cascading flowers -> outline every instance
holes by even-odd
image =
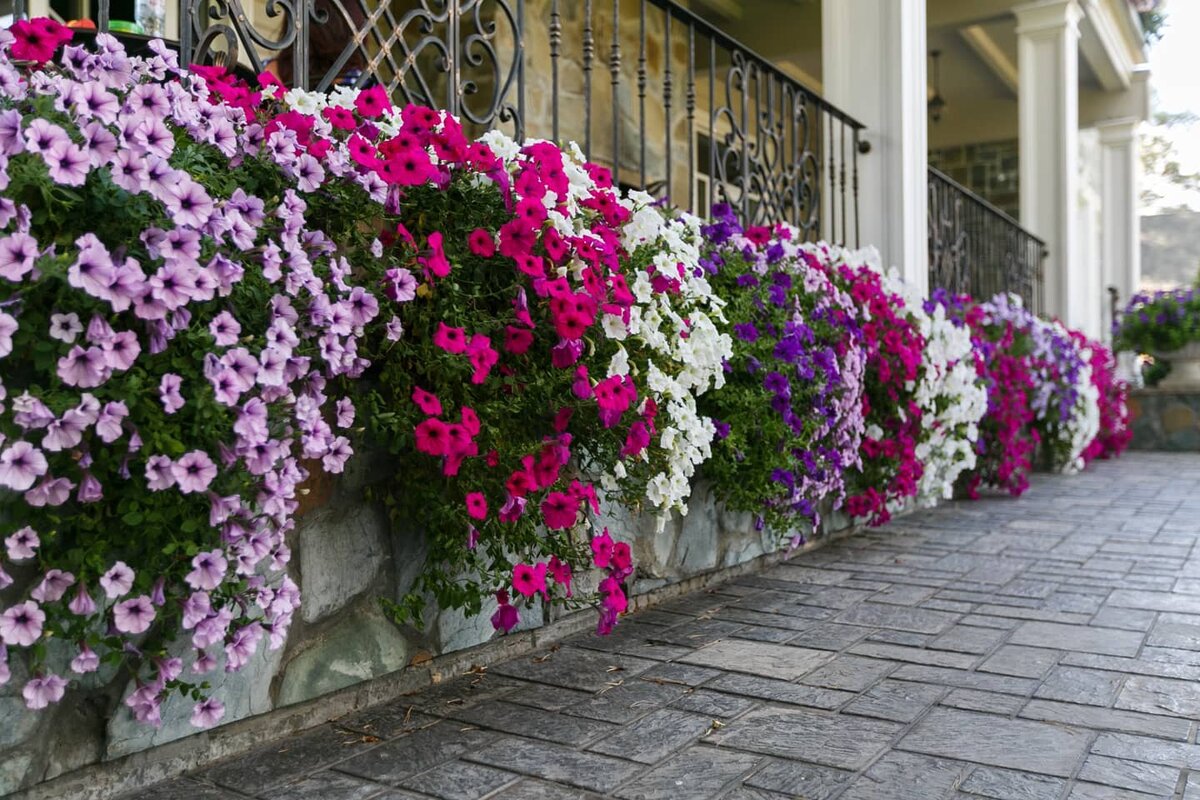
[[[917,456],[917,445],[928,422],[924,417],[926,410],[918,404],[916,390],[918,381],[929,367],[923,360],[925,341],[918,324],[901,295],[891,290],[877,266],[864,263],[864,254],[844,253],[831,264],[832,276],[851,295],[858,309],[866,358],[863,400],[863,415],[866,423],[861,466],[848,475],[849,493],[845,508],[851,516],[866,518],[872,526],[888,522],[892,513],[917,494],[925,465]]]
[[[0,585],[14,599],[0,614],[0,682],[9,681],[12,650],[24,652],[29,674],[22,693],[31,710],[59,701],[70,678],[127,663],[137,681],[124,703],[138,720],[157,725],[163,699],[175,689],[194,696],[193,724],[211,726],[224,714],[220,701],[203,697],[207,672],[241,670],[260,647],[280,648],[300,596],[285,570],[298,488],[312,468],[339,473],[352,452],[348,436],[356,408],[334,383],[367,367],[355,344],[378,311],[374,295],[344,282],[348,271],[327,233],[313,225],[296,181],[265,158],[263,132],[232,106],[210,103],[201,84],[178,70],[174,54],[155,41],[149,58],[129,58],[113,36],[98,34],[95,52],[67,45],[59,67],[41,65],[54,48],[70,32],[44,19],[0,38],[0,355],[4,355],[0,413],[0,500],[5,533]],[[174,638],[190,643],[181,656],[166,647]]]
[[[1133,436],[1129,421],[1129,411],[1127,405],[1128,385],[1117,377],[1117,364],[1113,353],[1101,343],[1091,340],[1082,332],[1072,330],[1070,335],[1078,347],[1090,353],[1091,378],[1097,394],[1099,419],[1098,431],[1093,439],[1082,452],[1082,458],[1085,464],[1097,459],[1104,459],[1118,456],[1126,449]]]
[[[794,229],[754,227],[743,230],[728,206],[716,206],[712,223],[703,229],[709,244],[702,263],[717,294],[726,300],[726,326],[733,339],[733,354],[727,363],[726,388],[701,398],[701,410],[713,417],[718,432],[713,457],[703,468],[717,495],[732,509],[754,513],[757,524],[789,535],[793,544],[799,543],[828,507],[837,507],[845,497],[844,472],[858,466],[863,427],[862,396],[864,357],[852,299],[832,282],[824,265],[832,256],[829,251],[800,243]]]

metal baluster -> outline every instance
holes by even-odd
[[[592,24],[592,0],[585,0],[584,7],[584,20],[582,49],[583,53],[584,91],[585,156],[590,160],[592,151],[591,124],[592,109],[591,86],[591,74],[594,51],[594,42]]]
[[[742,73],[743,90],[741,94],[742,98],[740,123],[743,133],[741,145],[741,171],[740,175],[742,216],[743,223],[748,223],[749,219],[750,201],[748,188],[749,162],[749,114],[748,104],[750,76],[750,66],[747,62]]]
[[[639,11],[639,53],[637,71],[637,80],[640,116],[639,121],[639,145],[640,185],[641,189],[646,189],[646,113],[647,57],[646,8],[647,0],[641,0]]]
[[[665,178],[664,197],[669,199],[672,195],[672,180],[673,176],[672,161],[672,122],[671,118],[672,102],[672,71],[671,67],[672,57],[672,14],[668,7],[664,12],[665,17],[664,60],[663,95],[666,146],[665,161]]]
[[[703,215],[706,219],[710,215],[718,193],[716,185],[717,177],[716,161],[718,148],[718,137],[716,129],[716,111],[715,94],[716,72],[716,41],[710,34],[709,65],[708,63],[709,78],[708,82],[709,90],[708,106],[709,112],[709,179],[708,183],[709,193]]]
[[[447,15],[447,36],[444,57],[447,76],[447,102],[446,109],[456,116],[460,114],[460,108],[461,98],[459,93],[460,79],[460,65],[457,57],[459,48],[461,44],[460,27],[461,12],[460,5],[461,0],[449,0]],[[384,3],[390,0],[379,0]]]
[[[855,239],[855,248],[860,247],[859,202],[859,184],[858,159],[860,144],[860,130],[856,127],[853,133],[853,150],[852,154],[853,172],[852,186],[853,188],[853,207],[855,215],[854,225]]]
[[[847,221],[846,198],[846,155],[845,151],[846,139],[846,125],[844,121],[839,120],[840,134],[840,191],[842,226],[842,235],[840,241],[841,244],[845,244],[847,240]]]
[[[99,32],[108,32],[110,27],[110,5],[109,0],[99,0],[98,5],[98,10],[96,23]]]
[[[552,137],[556,143],[560,142],[559,99],[560,94],[559,83],[559,66],[560,48],[562,36],[562,24],[559,9],[559,0],[552,0],[551,6],[549,27],[551,68],[552,94],[551,98],[552,110]]]
[[[178,0],[179,50],[179,64],[184,67],[191,65],[193,30],[190,4],[189,0]],[[15,0],[20,7],[24,7],[26,0]]]
[[[14,21],[21,20],[27,18],[27,13],[26,0],[13,0],[13,17]],[[181,12],[181,20],[184,18]]]
[[[695,214],[696,211],[695,139],[695,110],[696,102],[695,79],[695,24],[689,21],[688,30],[688,74],[686,96],[688,148],[688,210]]]
[[[524,52],[525,36],[525,0],[517,0],[515,43],[516,52],[514,56],[517,61],[518,121],[515,127],[516,141],[524,141],[527,121],[526,113],[526,94]],[[503,103],[503,98],[498,98],[498,102]]]
[[[833,114],[827,112],[828,122],[828,138],[826,144],[828,150],[829,166],[829,184],[830,188],[829,201],[830,218],[829,223],[829,235],[831,242],[836,240],[837,221],[836,194],[836,172],[834,138],[834,119]]]
[[[619,33],[620,9],[620,0],[613,0],[612,40],[610,62],[612,104],[613,164],[613,177],[619,181],[621,156],[620,143],[620,128],[621,120],[619,87],[620,77],[621,57]]]

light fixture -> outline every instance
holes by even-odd
[[[935,49],[929,53],[933,63],[933,84],[934,92],[933,97],[928,100],[928,112],[933,122],[936,123],[940,121],[943,111],[947,104],[946,100],[942,96],[940,92],[940,71],[939,62],[941,54],[941,50]]]

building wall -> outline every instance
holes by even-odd
[[[929,166],[939,169],[951,178],[987,200],[1014,218],[1019,218],[1019,176],[1018,141],[1014,138],[976,144],[956,145],[929,150]]]

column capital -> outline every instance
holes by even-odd
[[[1078,27],[1084,13],[1076,0],[1034,0],[1036,1],[1014,7],[1013,12],[1017,18],[1017,27],[1016,31],[1018,35],[1032,35],[1057,33],[1065,29],[1074,34],[1078,34]]]
[[[1128,144],[1136,138],[1137,130],[1141,120],[1135,117],[1122,118],[1105,120],[1097,122],[1095,126],[1099,133],[1101,145],[1121,145]]]

